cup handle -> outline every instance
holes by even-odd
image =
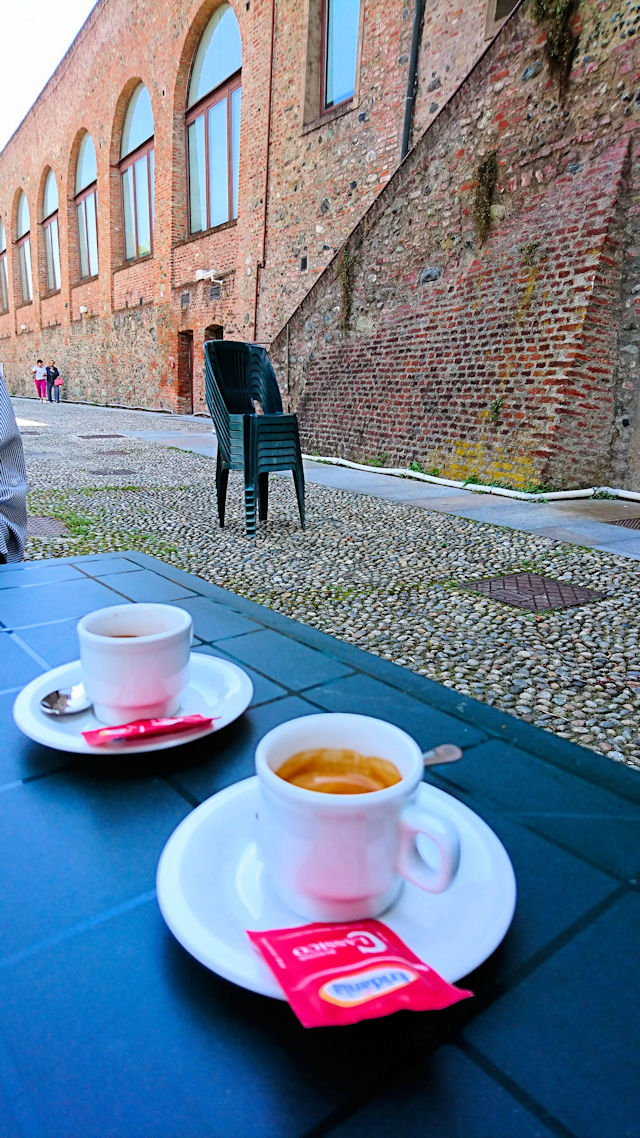
[[[404,809],[400,817],[400,840],[396,864],[396,869],[401,875],[420,888],[431,893],[439,893],[445,891],[451,883],[457,871],[460,858],[460,844],[458,834],[454,826],[446,819],[429,813],[420,806],[412,804]],[[418,850],[416,839],[421,834],[427,836],[437,849],[439,854],[439,864],[435,867],[428,865]]]

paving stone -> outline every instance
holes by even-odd
[[[67,404],[37,435],[46,435],[47,456],[40,438],[25,437],[32,515],[74,514],[86,520],[86,533],[48,538],[28,537],[27,556],[34,571],[68,573],[66,566],[38,566],[39,559],[111,550],[121,554],[111,572],[130,572],[126,550],[143,550],[166,562],[168,576],[179,567],[302,623],[310,632],[320,630],[433,680],[461,701],[467,694],[503,710],[551,728],[560,738],[581,742],[575,725],[590,728],[590,747],[640,769],[638,732],[618,743],[628,717],[640,723],[640,690],[628,677],[639,658],[640,536],[636,530],[604,524],[632,512],[621,502],[523,503],[362,471],[307,462],[307,529],[300,530],[291,478],[277,474],[270,481],[269,522],[260,525],[254,542],[244,536],[242,475],[230,475],[225,529],[217,525],[212,457],[174,448],[202,444],[215,453],[210,420]],[[603,595],[581,606],[536,611],[496,603],[488,595],[458,587],[460,582],[533,573],[565,586],[578,585]],[[200,613],[196,597],[193,610],[198,638],[221,647],[223,638],[257,630],[254,621],[240,627],[225,614]],[[99,441],[114,431],[127,440],[127,462],[134,474],[117,474],[118,455],[106,456]],[[549,715],[538,707],[543,690],[567,696]],[[15,400],[18,413],[28,419],[34,401]],[[0,568],[0,597],[15,567]],[[583,531],[599,549],[580,548],[575,542]],[[90,475],[99,454],[106,476]],[[616,537],[603,553],[602,532]],[[586,702],[596,699],[601,710],[587,713]]]

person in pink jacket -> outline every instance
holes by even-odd
[[[46,388],[47,370],[44,366],[42,360],[38,358],[36,366],[31,369],[33,376],[38,396],[44,403],[46,400]]]

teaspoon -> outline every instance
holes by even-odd
[[[424,763],[425,767],[438,765],[457,761],[461,758],[463,753],[461,749],[455,745],[451,744],[442,744],[423,754]]]
[[[40,707],[45,714],[56,717],[74,715],[89,709],[92,705],[92,701],[88,696],[84,686],[81,682],[68,689],[57,689],[44,696],[40,701]]]

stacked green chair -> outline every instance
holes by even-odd
[[[216,475],[217,504],[220,526],[224,526],[227,487],[229,470],[242,470],[244,474],[245,521],[247,536],[256,536],[256,509],[261,520],[266,520],[268,508],[268,475],[273,471],[292,470],[302,529],[305,524],[304,501],[304,475],[296,414],[283,414],[281,397],[274,371],[265,349],[255,344],[231,341],[212,340],[205,343],[205,373],[206,399],[218,440]],[[261,406],[263,413],[255,413],[254,400]]]

